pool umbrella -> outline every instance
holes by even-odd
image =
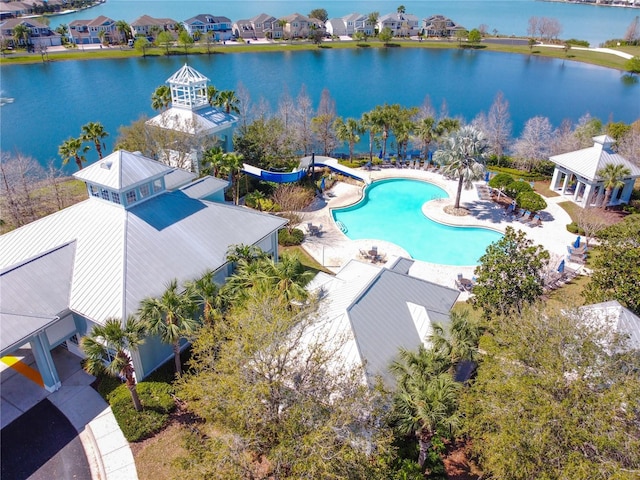
[[[487,182],[489,181],[490,173],[491,172],[487,171],[485,173],[484,181]]]
[[[320,186],[321,191],[324,191],[325,187],[325,177],[323,177],[321,181]]]
[[[581,236],[578,236],[576,239],[576,240],[573,245],[575,249],[580,247],[581,240]]]
[[[565,266],[565,260],[563,259],[560,263],[557,270],[559,273],[563,273]]]

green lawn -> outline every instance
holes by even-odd
[[[214,46],[208,49],[206,46],[198,45],[187,50],[189,55],[280,51],[355,48],[385,48],[390,49],[401,48],[455,49],[460,48],[457,41],[448,41],[428,40],[421,42],[410,40],[394,39],[388,46],[375,39],[371,39],[367,42],[338,41],[323,42],[320,46],[307,41],[293,42],[281,42],[270,44],[248,44],[240,42]],[[507,45],[486,43],[474,48],[478,53],[485,51],[492,51],[559,58],[588,63],[623,70],[627,59],[614,55],[596,52],[572,50],[566,53],[560,48],[535,47],[531,51],[527,45]],[[50,61],[126,58],[131,57],[141,57],[143,53],[134,49],[116,46],[107,48],[86,50],[75,48],[60,52],[51,52],[47,54]],[[39,63],[44,60],[39,53],[29,54],[22,50],[5,52],[0,60],[0,64],[23,63]],[[161,57],[166,55],[166,49],[159,47],[146,49],[145,55],[149,57]],[[169,49],[171,56],[186,55],[183,48],[176,46]],[[636,55],[640,47],[625,47],[620,49]]]

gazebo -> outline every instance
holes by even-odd
[[[631,175],[621,179],[624,183],[623,187],[614,189],[608,205],[617,205],[629,202],[634,185],[635,179],[640,177],[640,168],[611,149],[616,140],[606,135],[593,137],[594,143],[592,147],[550,157],[550,161],[556,164],[550,187],[554,191],[558,193],[584,208],[591,206],[599,206],[605,195],[604,181],[597,173],[608,164],[623,165],[631,171]]]
[[[211,106],[208,101],[207,92],[209,79],[193,68],[186,64],[165,81],[170,85],[171,97],[171,107],[146,122],[148,126],[157,128],[174,134],[167,136],[167,142],[172,145],[166,149],[168,162],[171,166],[193,170],[197,170],[199,166],[199,160],[203,149],[213,145],[219,145],[227,152],[233,150],[232,143],[233,133],[238,117],[221,109]]]

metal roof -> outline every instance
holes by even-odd
[[[231,184],[227,181],[216,177],[206,176],[180,188],[181,191],[191,198],[198,199],[205,199],[215,193],[228,187]]]
[[[29,336],[47,326],[58,319],[57,315],[68,308],[69,303],[72,271],[76,248],[75,241],[46,252],[35,258],[31,258],[20,264],[4,270],[0,272],[0,347],[1,355],[8,353],[14,348],[24,343]]]
[[[608,164],[623,165],[631,171],[630,177],[640,177],[640,168],[617,153],[610,149],[613,139],[605,135],[601,136],[593,137],[594,143],[592,147],[549,157],[551,161],[588,180],[593,181],[601,180],[597,173]]]
[[[75,253],[73,269],[54,283],[70,285],[68,308],[99,323],[112,316],[124,318],[137,311],[141,299],[161,294],[169,281],[175,278],[181,283],[195,278],[208,270],[215,270],[226,264],[226,251],[231,244],[253,244],[257,243],[284,225],[286,220],[246,208],[192,199],[182,191],[164,193],[126,210],[117,205],[92,198],[0,236],[0,269],[12,268],[62,245],[75,241]],[[45,289],[58,288],[49,281],[41,287]],[[28,272],[21,267],[16,270],[17,274]],[[39,265],[42,259],[36,259],[32,265]]]
[[[352,260],[341,269],[334,278],[320,273],[309,285],[308,289],[322,292],[321,320],[330,332],[347,337],[341,353],[346,364],[364,365],[368,382],[373,383],[379,374],[389,387],[395,383],[387,368],[396,357],[399,348],[416,349],[430,332],[432,322],[444,323],[449,321],[449,312],[459,295],[459,291],[388,269]]]
[[[125,150],[118,150],[72,175],[76,178],[89,183],[103,186],[114,190],[121,191],[129,189],[139,184],[165,175],[173,170],[173,168],[137,153],[133,153]]]
[[[629,339],[629,346],[635,349],[640,349],[640,317],[621,305],[618,301],[614,300],[580,307],[582,311],[601,322],[607,322],[614,328],[617,333],[628,335]]]
[[[194,111],[186,108],[172,107],[149,120],[145,123],[161,128],[174,130],[193,135],[200,134],[211,134],[223,130],[232,126],[239,120],[234,114],[229,114],[217,108],[208,106]]]

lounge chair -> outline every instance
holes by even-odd
[[[528,223],[529,226],[533,228],[533,227],[542,226],[542,222],[539,215],[536,214]]]

